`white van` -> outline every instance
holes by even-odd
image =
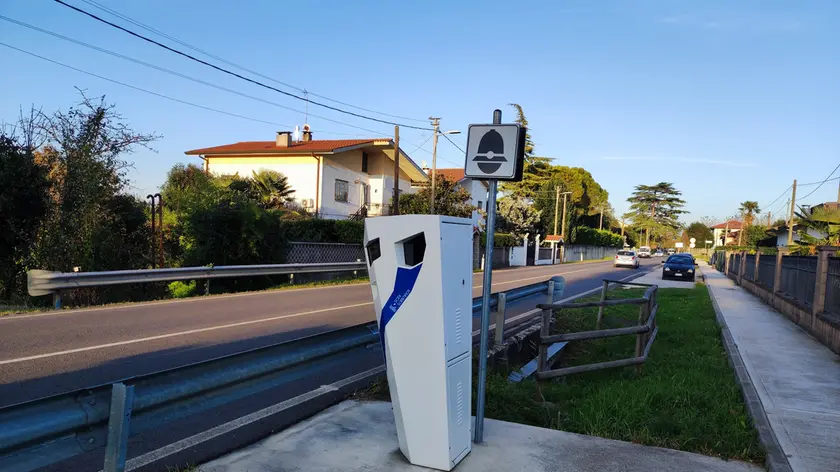
[[[650,258],[651,256],[651,251],[650,247],[646,246],[641,246],[639,249],[638,253],[638,257],[641,258]]]

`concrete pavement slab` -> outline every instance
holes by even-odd
[[[766,305],[719,272],[701,262],[701,269],[735,347],[757,397],[770,429],[791,469],[796,472],[840,472],[840,358],[792,322]]]
[[[295,471],[318,472],[346,471],[350,472],[419,471],[430,469],[409,465],[399,450],[391,404],[386,402],[368,402],[346,401],[308,420],[252,446],[201,466],[201,472],[288,472]],[[460,472],[512,471],[603,472],[613,471],[630,472],[755,472],[763,470],[753,465],[735,461],[727,461],[692,453],[652,447],[489,419],[485,423],[485,443],[473,446],[472,452],[453,470]]]

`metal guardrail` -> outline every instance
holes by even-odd
[[[300,369],[310,369],[318,363],[336,362],[352,350],[378,346],[379,338],[376,323],[368,323],[201,362],[152,374],[125,379],[114,384],[90,388],[11,406],[0,409],[0,470],[26,471],[48,466],[106,445],[105,472],[111,472],[124,465],[129,427],[133,434],[152,430],[181,419],[292,381],[301,375]]]
[[[600,301],[570,303],[547,303],[536,305],[542,312],[542,319],[536,376],[537,380],[545,380],[572,374],[633,365],[640,365],[647,360],[651,347],[658,333],[656,318],[658,307],[656,299],[658,286],[654,285],[626,282],[604,279]],[[613,337],[624,335],[636,335],[635,357],[595,363],[555,369],[550,369],[549,348],[554,343]],[[549,331],[555,309],[587,308],[588,307],[599,307],[595,330],[551,335]],[[605,306],[639,305],[638,326],[609,329],[601,329]],[[647,287],[642,298],[608,300],[608,287],[613,283],[617,284]]]
[[[60,308],[60,290],[111,285],[139,283],[164,282],[183,280],[206,280],[218,278],[270,275],[356,271],[367,270],[366,262],[344,262],[342,263],[313,263],[248,265],[193,267],[87,272],[59,272],[40,270],[30,270],[27,274],[28,293],[32,296],[54,295],[56,308]]]
[[[49,466],[105,446],[105,472],[120,470],[124,465],[129,430],[134,434],[159,428],[178,420],[224,405],[293,380],[308,371],[337,363],[350,351],[378,347],[379,343],[378,328],[373,322],[311,336],[142,376],[127,378],[112,384],[103,385],[0,408],[0,470],[27,471]],[[536,283],[493,295],[499,316],[496,337],[500,337],[508,323],[504,316],[507,303],[547,292],[550,302],[558,291],[562,294],[562,276],[549,281]],[[525,313],[509,321],[518,326],[523,323]],[[480,297],[473,300],[473,309],[480,308]],[[67,283],[58,276],[56,284]],[[147,271],[117,271],[122,272],[153,272]]]

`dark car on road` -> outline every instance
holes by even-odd
[[[695,259],[689,254],[675,254],[668,257],[663,266],[662,279],[671,278],[679,278],[694,281],[695,275]]]

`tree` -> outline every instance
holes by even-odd
[[[36,232],[49,208],[49,185],[46,169],[36,163],[32,152],[3,130],[0,134],[0,229],[0,299],[10,299],[23,292],[25,287],[25,271],[28,264]]]
[[[698,246],[703,246],[706,240],[713,240],[713,231],[704,223],[700,221],[697,221],[692,223],[687,227],[686,232],[689,238],[695,238]]]
[[[519,182],[505,182],[501,188],[504,193],[517,197],[533,198],[538,191],[540,186],[546,182],[550,177],[551,159],[546,157],[538,157],[534,155],[535,146],[530,133],[526,131],[525,158],[523,173],[523,179]],[[529,124],[521,105],[514,103],[508,104],[517,111],[517,117],[515,121],[527,129]]]
[[[279,172],[266,169],[261,169],[258,171],[252,171],[250,182],[249,196],[256,201],[261,207],[274,209],[281,208],[288,201],[293,200],[292,195],[296,192],[291,187],[286,176]]]
[[[479,209],[471,204],[472,197],[467,190],[456,185],[456,183],[448,179],[442,174],[438,173],[436,181],[435,198],[435,208],[436,214],[463,217],[471,217],[473,212]],[[419,192],[412,194],[405,194],[400,196],[399,204],[400,214],[430,214],[431,186],[423,187]]]
[[[514,197],[507,197],[500,200],[497,214],[499,218],[498,230],[501,232],[509,232],[518,236],[521,236],[527,233],[534,233],[536,227],[540,221],[541,212],[531,204],[522,199]]]
[[[645,230],[648,246],[652,236],[662,238],[667,232],[678,229],[680,225],[678,219],[679,215],[686,212],[682,209],[685,202],[679,198],[681,193],[673,187],[673,183],[661,182],[654,185],[637,185],[629,200],[634,225]]]
[[[122,156],[138,146],[147,146],[159,136],[134,132],[102,97],[97,100],[90,99],[82,93],[82,102],[65,112],[59,110],[50,116],[43,115],[43,132],[48,144],[44,149],[44,154],[52,179],[54,202],[38,231],[33,256],[38,269],[69,271],[78,265],[85,271],[138,268],[146,267],[148,260],[148,230],[145,224],[137,225],[136,217],[143,212],[144,204],[123,193],[127,183],[125,174],[128,164]],[[121,245],[118,251],[108,245]]]
[[[797,232],[800,240],[791,247],[792,252],[798,254],[815,254],[817,246],[829,245],[836,246],[840,245],[840,206],[826,204],[815,207],[806,207],[800,206],[798,212],[796,212],[797,222],[801,227]]]
[[[743,218],[744,225],[748,227],[753,223],[755,215],[760,214],[761,212],[758,202],[754,201],[745,201],[740,204],[739,211]]]

